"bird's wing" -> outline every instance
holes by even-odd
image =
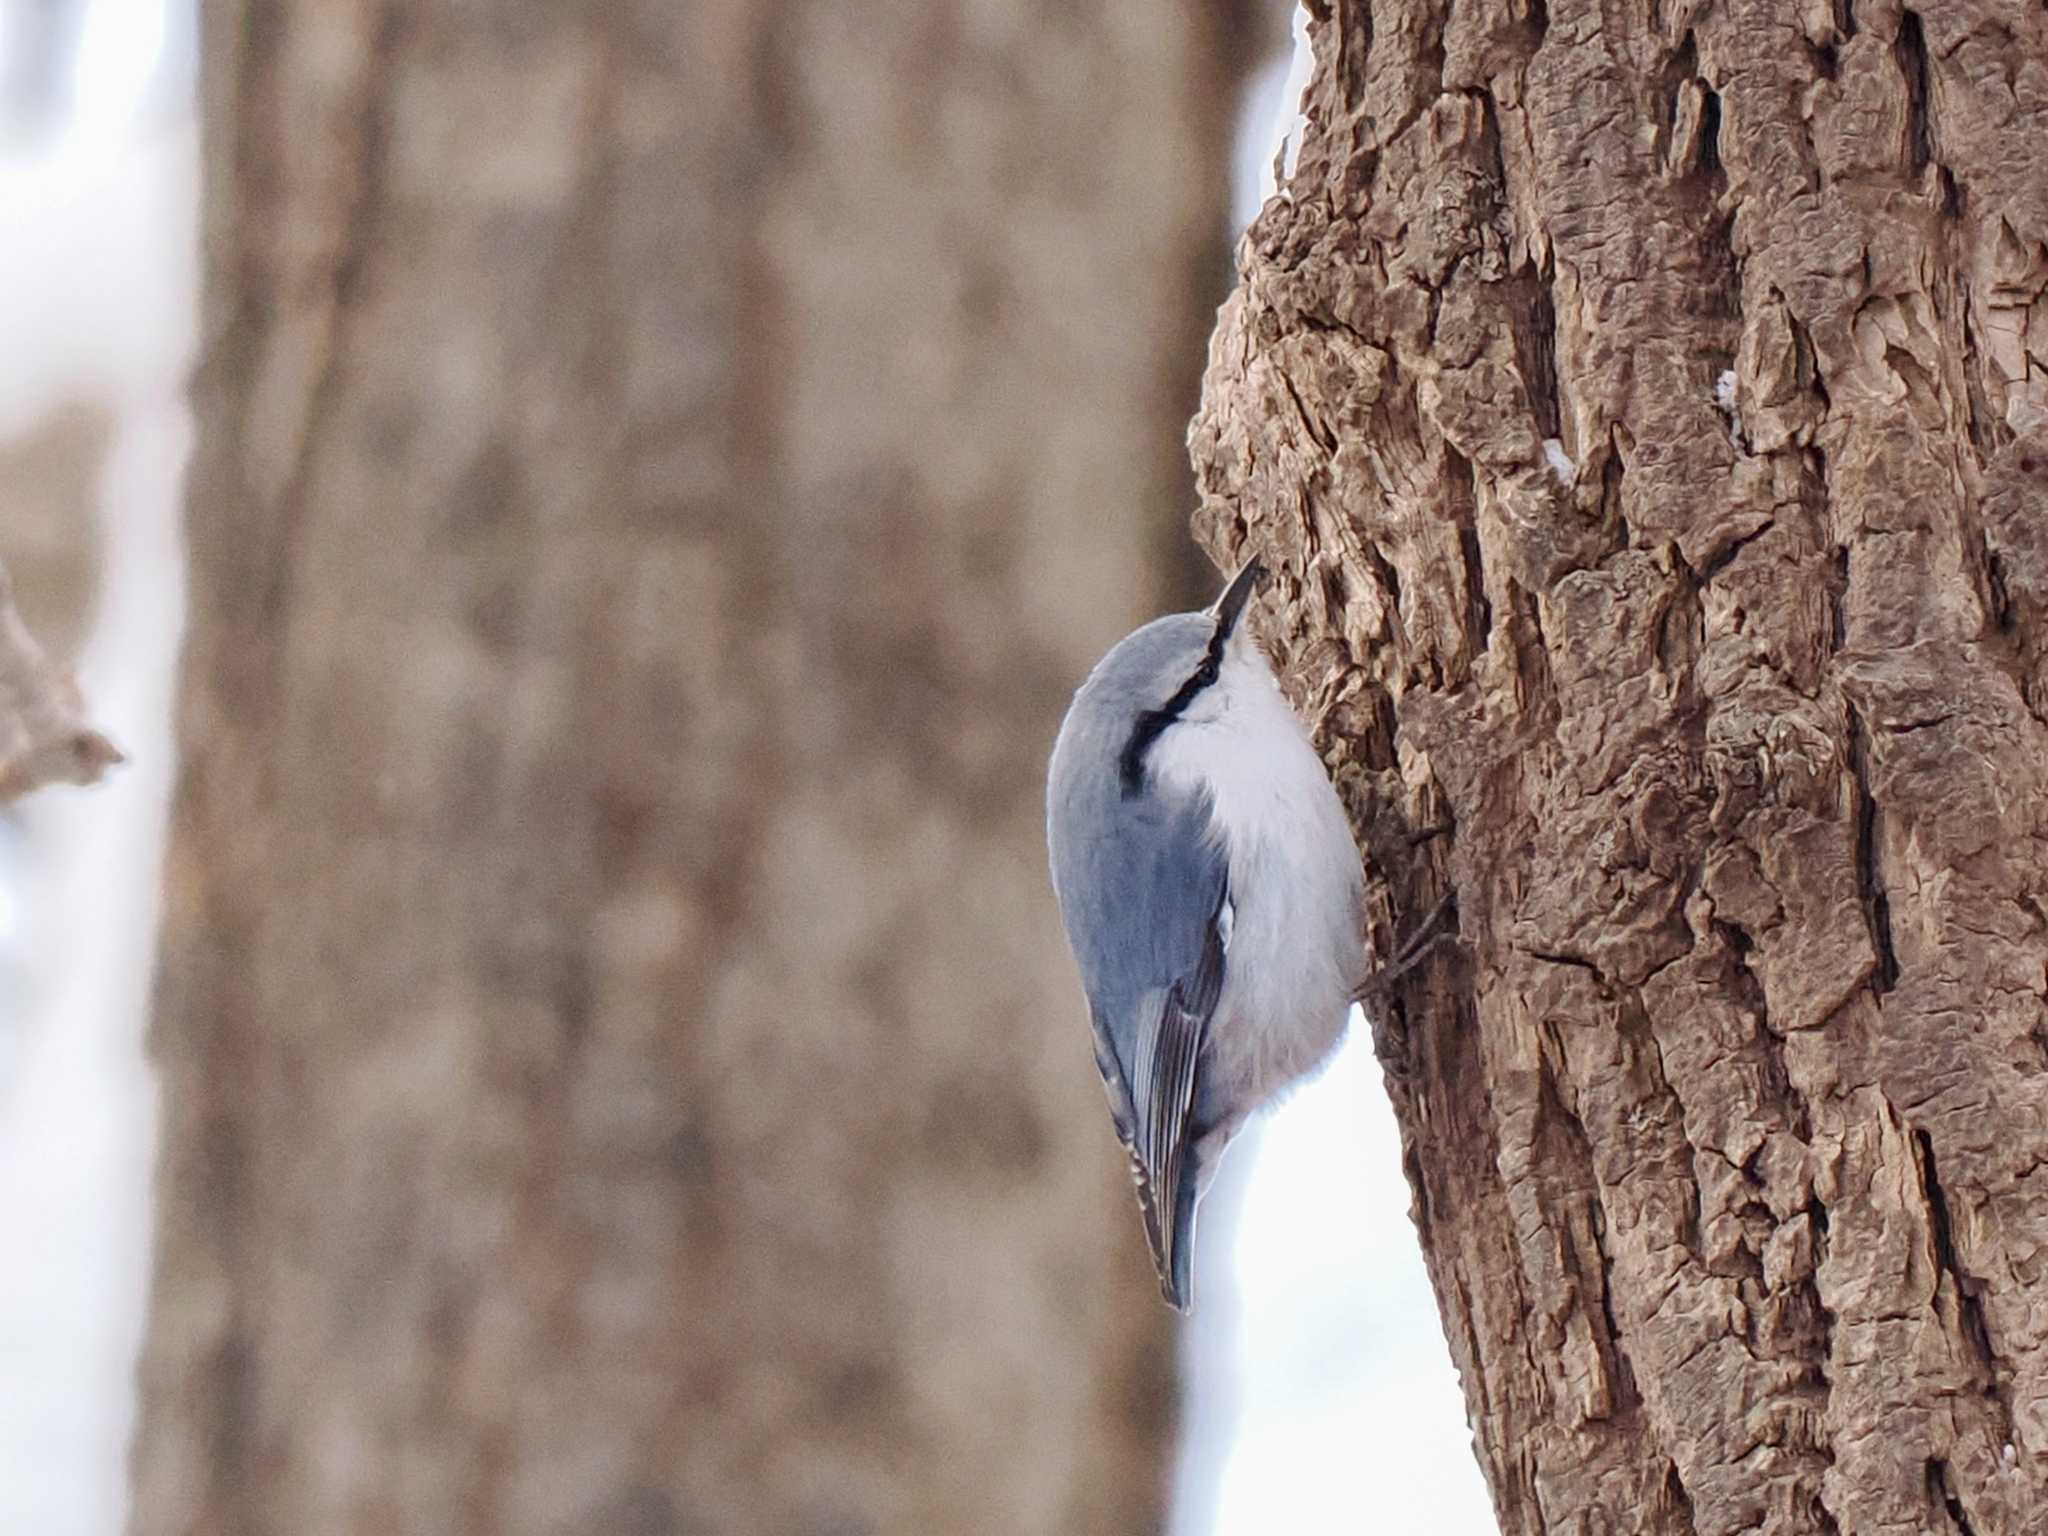
[[[1072,847],[1053,842],[1054,882],[1091,1004],[1097,1062],[1108,1091],[1117,1132],[1130,1154],[1146,1232],[1168,1301],[1187,1306],[1195,1187],[1187,1150],[1203,1044],[1221,992],[1226,962],[1221,920],[1227,898],[1227,859],[1212,834],[1208,799],[1155,789],[1143,798],[1122,801],[1113,814],[1081,821],[1100,830],[1095,838]]]
[[[1135,1144],[1128,1143],[1148,1241],[1168,1302],[1184,1310],[1190,1301],[1193,1221],[1196,1192],[1195,1170],[1187,1162],[1190,1120],[1203,1044],[1221,987],[1224,953],[1217,924],[1206,924],[1203,958],[1193,976],[1175,982],[1163,999],[1156,1027],[1139,1031],[1136,1088],[1139,1101]]]

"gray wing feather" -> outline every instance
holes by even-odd
[[[1169,1301],[1186,1307],[1195,1184],[1185,1156],[1202,1048],[1222,985],[1225,961],[1218,917],[1227,895],[1227,859],[1212,835],[1207,797],[1175,794],[1154,783],[1129,800],[1118,797],[1114,775],[1062,775],[1056,755],[1050,840],[1055,888],[1091,1006],[1097,1055],[1119,1135],[1130,1152],[1148,1240]]]
[[[1146,1137],[1145,1167],[1149,1178],[1139,1180],[1148,1238],[1169,1302],[1184,1310],[1190,1300],[1193,1222],[1197,1180],[1186,1160],[1199,1059],[1221,986],[1223,962],[1220,932],[1212,919],[1208,926],[1203,959],[1194,976],[1170,988],[1153,1041],[1152,1070],[1140,1069],[1139,1081],[1150,1085],[1150,1100],[1139,1118]]]

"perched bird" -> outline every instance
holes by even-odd
[[[1263,570],[1255,559],[1243,565],[1210,609],[1158,618],[1116,644],[1077,691],[1052,752],[1048,792],[1048,840],[1053,886],[1088,998],[1096,1052],[1117,1133],[1129,1153],[1146,1233],[1166,1301],[1184,1311],[1190,1305],[1194,1213],[1227,1144],[1254,1111],[1321,1064],[1340,1038],[1351,1002],[1369,985],[1360,855],[1330,779],[1243,617]]]

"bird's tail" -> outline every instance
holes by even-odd
[[[1177,1189],[1171,1192],[1172,1206],[1171,1219],[1163,1254],[1158,1255],[1163,1296],[1176,1310],[1186,1313],[1192,1306],[1192,1266],[1195,1247],[1195,1226],[1198,1192],[1196,1169],[1189,1167],[1183,1170]]]
[[[1172,1187],[1164,1189],[1148,1177],[1143,1161],[1132,1151],[1131,1170],[1147,1243],[1159,1280],[1162,1295],[1169,1305],[1184,1313],[1190,1310],[1192,1298],[1192,1263],[1198,1184],[1191,1170],[1177,1169]]]

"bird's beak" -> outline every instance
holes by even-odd
[[[1265,569],[1257,557],[1253,556],[1238,570],[1210,610],[1218,618],[1221,631],[1227,635],[1232,633],[1255,591],[1265,576]]]

